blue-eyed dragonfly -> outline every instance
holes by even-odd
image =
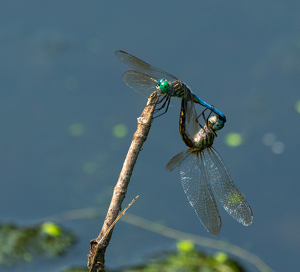
[[[185,193],[190,203],[204,227],[214,236],[219,234],[221,227],[221,220],[214,196],[219,200],[226,211],[236,220],[246,226],[252,223],[253,217],[251,209],[244,197],[234,184],[220,156],[212,146],[217,131],[224,126],[224,122],[217,116],[213,116],[206,120],[204,116],[205,124],[201,129],[195,110],[192,95],[191,97],[182,99],[180,117],[180,133],[183,140],[189,149],[180,153],[171,159],[165,168],[170,171],[180,166],[181,182]]]
[[[175,104],[173,101],[178,100],[183,97],[186,90],[189,90],[192,94],[195,103],[197,103],[209,109],[219,116],[226,123],[226,117],[218,110],[198,97],[197,95],[191,92],[189,87],[179,79],[172,75],[143,61],[132,55],[123,51],[116,51],[115,54],[118,59],[125,64],[127,64],[132,70],[125,72],[122,76],[124,82],[133,89],[138,92],[148,97],[149,97],[152,92],[157,91],[161,98],[157,104],[161,104],[160,108],[156,109],[155,113],[166,107],[165,112],[155,117],[157,117],[167,112],[169,105]],[[173,97],[172,101],[171,100],[172,96]]]

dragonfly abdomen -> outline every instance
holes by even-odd
[[[191,147],[196,149],[200,151],[207,147],[211,147],[214,141],[215,135],[211,128],[206,125],[201,129],[199,131],[197,134],[191,136],[187,129],[186,124],[188,123],[186,119],[188,117],[186,116],[187,110],[187,104],[188,102],[185,98],[182,100],[181,107],[179,125],[179,129],[182,139],[188,147]],[[189,118],[193,118],[191,115]]]
[[[184,108],[183,101],[182,104],[180,113],[179,128],[180,134],[182,138],[182,139],[188,147],[193,147],[195,146],[195,142],[194,140],[189,134],[186,130],[186,116]]]

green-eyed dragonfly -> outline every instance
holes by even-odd
[[[208,109],[209,109],[219,116],[226,123],[226,119],[225,115],[211,105],[205,102],[201,99],[195,94],[191,92],[189,87],[179,79],[172,75],[143,61],[132,55],[123,51],[116,51],[115,54],[118,59],[125,64],[127,64],[132,70],[125,72],[122,77],[124,82],[133,89],[138,92],[148,97],[153,91],[157,91],[162,98],[159,100],[158,104],[162,103],[161,104],[161,108],[156,109],[155,113],[166,107],[165,112],[155,117],[157,117],[167,112],[169,105],[175,104],[172,102],[179,98],[183,98],[186,90],[189,90],[192,94],[194,102],[200,104]],[[171,102],[171,97],[174,97]]]
[[[217,116],[213,116],[206,120],[202,112],[206,124],[201,129],[194,106],[193,99],[190,94],[190,98],[186,98],[182,99],[180,116],[180,133],[185,144],[191,148],[178,154],[170,160],[166,167],[169,172],[180,166],[181,181],[184,191],[190,203],[204,227],[214,236],[219,234],[221,227],[221,220],[214,196],[219,200],[226,211],[236,220],[246,226],[252,223],[253,217],[251,209],[244,197],[234,184],[220,156],[212,146],[217,131],[224,126],[224,122]]]

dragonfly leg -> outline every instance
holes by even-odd
[[[201,113],[201,114],[197,116],[197,119],[199,119],[201,115],[202,115],[206,126],[206,121],[205,114],[204,114],[206,110],[210,110],[211,109],[205,108]],[[200,127],[203,128],[203,127],[200,123],[199,121],[199,123]]]
[[[201,114],[197,116],[197,118],[198,120],[200,116],[205,114],[203,113],[207,110],[209,109],[207,108],[205,108],[201,113]]]
[[[214,113],[214,108],[213,104],[211,110],[210,108],[210,113],[208,117],[206,118],[209,119],[212,113],[213,111]]]
[[[167,101],[166,98],[167,100],[167,96],[165,95],[161,98],[163,99],[160,99],[157,103],[157,104],[161,104],[163,102],[162,106],[158,109],[155,109],[155,113],[156,112],[160,110],[164,107],[165,107],[165,105]]]
[[[213,105],[210,109],[208,108],[204,109],[201,113],[201,114],[197,116],[197,118],[198,120],[201,115],[202,115],[204,119],[205,125],[207,125],[207,121],[210,117],[213,112],[214,107]],[[207,118],[205,118],[205,114],[204,114],[206,110],[209,110],[210,112]],[[202,129],[202,126],[199,122],[199,124]]]
[[[203,113],[206,111],[202,111],[204,112],[202,113],[205,124],[205,126],[208,126],[208,119],[205,118],[205,114]]]
[[[157,102],[156,103],[156,104],[160,104],[164,99],[164,96],[162,99]],[[159,94],[158,93],[158,97],[161,97],[163,95]],[[155,109],[154,112],[156,111]]]
[[[212,114],[213,111],[219,118],[223,120],[224,124],[226,121],[226,117],[221,115],[220,114],[218,110],[214,108],[214,107],[212,104],[210,109]],[[209,114],[209,116],[208,119],[210,116]]]
[[[167,96],[165,96],[162,100],[166,99],[163,104],[159,109],[155,110],[155,112],[157,112],[162,109],[166,106],[166,110],[162,113],[158,115],[153,118],[154,119],[164,114],[168,111],[168,109],[170,102],[170,98]]]

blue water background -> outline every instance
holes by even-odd
[[[224,240],[244,248],[257,255],[276,271],[296,271],[299,267],[300,239],[299,186],[299,151],[300,115],[294,108],[300,96],[300,2],[279,0],[267,1],[110,1],[17,1],[3,1],[0,5],[0,126],[0,174],[1,186],[0,193],[1,221],[27,225],[39,222],[44,218],[70,210],[97,207],[107,210],[111,194],[136,128],[136,120],[145,106],[146,99],[122,83],[121,75],[128,69],[114,55],[115,50],[123,50],[175,75],[187,83],[195,93],[226,115],[227,122],[213,145],[222,157],[236,185],[245,195],[253,210],[254,220],[251,226],[245,227],[237,223],[221,207],[222,229],[217,239]],[[159,221],[170,227],[186,232],[212,238],[203,228],[187,200],[180,183],[179,170],[168,173],[164,167],[172,157],[186,148],[178,132],[179,106],[170,108],[167,114],[155,120],[135,168],[124,204],[136,196],[141,195],[129,212],[152,221]],[[148,256],[158,251],[175,249],[175,241],[119,221],[115,229],[106,256],[106,265],[110,268],[140,263]],[[86,265],[89,248],[89,241],[97,236],[103,224],[103,218],[57,222],[74,231],[79,241],[66,256],[52,260],[46,259],[15,267],[1,269],[5,271],[57,271],[68,265]],[[262,141],[266,133],[272,133],[284,147],[278,155]],[[240,133],[244,138],[243,145],[233,148],[225,144],[226,135],[232,132]],[[127,137],[117,138],[111,133],[117,124],[124,124],[128,129]],[[71,134],[69,126],[80,123],[83,127],[83,135],[76,137]],[[87,165],[94,166],[92,173],[85,171]],[[254,267],[242,262],[252,271],[256,271]]]

